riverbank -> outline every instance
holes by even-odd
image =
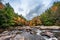
[[[12,30],[16,29],[21,30],[28,29],[37,28],[41,30],[60,30],[60,26],[18,26],[14,27],[16,26],[12,27],[11,25],[11,27],[3,29],[4,28],[1,29],[0,27],[0,33],[6,30]]]

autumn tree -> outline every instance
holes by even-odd
[[[26,25],[27,20],[21,15],[18,15],[15,17],[14,18],[15,25],[19,26],[17,25],[22,26]]]
[[[41,16],[41,20],[43,24],[43,25],[50,26],[55,25],[59,25],[60,23],[59,19],[60,21],[60,2],[55,2],[52,7],[45,11],[44,13],[39,16]]]
[[[31,21],[30,19],[29,26],[38,26],[42,25],[42,23],[39,16],[36,17],[34,17]]]

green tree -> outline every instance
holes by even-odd
[[[15,14],[13,9],[8,2],[5,6],[5,10],[4,8],[5,12],[5,14],[7,18],[8,21],[6,22],[10,25],[14,25],[14,20],[13,19]]]
[[[14,20],[13,19],[14,15],[14,11],[12,7],[11,7],[9,3],[7,3],[2,10],[1,8],[0,11],[0,26],[1,28],[5,28],[9,26],[14,25]]]

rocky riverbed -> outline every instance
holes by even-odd
[[[53,32],[49,30],[47,30],[49,31],[45,30],[33,29],[31,30],[17,30],[9,31],[5,31],[0,34],[0,40],[60,40],[60,34],[59,36],[60,32]]]

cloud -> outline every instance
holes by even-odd
[[[4,0],[6,4],[8,1],[12,7],[13,7],[14,11],[20,15],[22,14],[25,18],[30,20],[31,19],[34,17],[39,15],[52,6],[54,2],[60,1],[60,0]]]
[[[51,1],[53,0],[44,0],[46,1],[42,1],[42,3],[37,4],[39,5],[33,6],[35,7],[31,9],[27,15],[26,14],[27,19],[31,20],[32,18],[39,15],[47,9],[52,6],[52,2]],[[35,14],[37,15],[32,15]]]
[[[38,11],[42,8],[43,5],[39,5],[41,4],[37,5],[36,4],[35,8],[32,8],[26,16],[28,19],[29,17],[29,20],[38,15]]]

